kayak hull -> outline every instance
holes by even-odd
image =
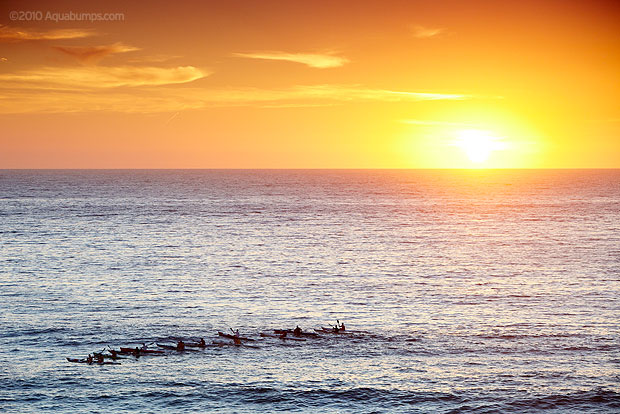
[[[177,350],[177,347],[175,345],[171,345],[161,344],[157,343],[157,346],[164,349],[173,350]]]
[[[146,350],[137,348],[140,355],[153,354],[164,354],[164,351],[158,350],[146,349]],[[120,347],[120,353],[125,353],[132,354],[136,353],[136,348]]]
[[[249,341],[253,341],[255,340],[250,338],[244,337],[238,337],[234,335],[225,333],[220,331],[218,331],[218,335],[222,337],[230,339],[234,339],[236,338],[240,340]]]
[[[225,347],[230,346],[244,348],[248,348],[259,349],[260,347],[255,345],[243,344],[244,343],[236,344],[231,342],[218,340],[214,340],[210,346],[215,347]]]
[[[93,353],[93,354],[95,357],[100,356],[104,358],[105,359],[117,360],[120,359],[127,359],[127,357],[122,357],[105,354],[99,353]]]
[[[296,334],[295,335],[294,330],[288,329],[274,329],[274,333],[280,335],[286,333],[287,335],[291,335],[297,337],[317,337],[321,336],[317,333],[309,332],[301,332],[300,334]]]
[[[195,348],[206,348],[207,346],[207,344],[193,343],[186,343],[185,345],[186,347]]]
[[[183,350],[178,349],[176,345],[172,345],[162,344],[157,343],[157,346],[164,349],[169,350],[171,350],[179,352],[197,352],[200,350],[194,349],[181,349]]]
[[[346,334],[350,332],[346,331],[342,331],[340,330],[336,331],[332,328],[326,328],[322,327],[318,329],[315,329],[315,331],[320,333],[335,334]]]
[[[275,338],[283,340],[301,341],[305,341],[307,340],[303,338],[284,336],[275,334],[267,333],[263,333],[265,332],[261,333],[260,334],[261,337],[266,337]]]
[[[121,365],[120,363],[116,362],[109,361],[105,361],[101,362],[93,361],[89,363],[88,360],[84,359],[68,358],[69,357],[66,358],[68,362],[77,363],[83,363],[91,365]]]

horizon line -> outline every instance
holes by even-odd
[[[525,167],[511,168],[507,167],[489,168],[424,168],[373,167],[365,168],[361,167],[349,168],[342,168],[338,167],[328,168],[303,167],[283,168],[252,167],[230,168],[215,168],[211,167],[201,168],[196,167],[182,168],[132,168],[127,168],[0,168],[0,171],[189,171],[193,170],[200,171],[296,171],[367,171],[375,170],[380,171],[404,171],[408,170],[451,171],[477,171],[492,170],[496,171],[525,170],[620,170],[620,167]]]

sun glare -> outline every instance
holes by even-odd
[[[492,135],[489,131],[470,129],[468,130],[462,130],[457,133],[457,139],[455,144],[465,152],[470,161],[477,164],[482,163],[488,160],[492,152],[502,147],[501,143],[499,142],[501,138]]]

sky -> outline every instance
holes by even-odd
[[[620,168],[620,3],[616,1],[421,1],[113,1],[0,1],[0,168]]]

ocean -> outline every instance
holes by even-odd
[[[0,412],[13,413],[135,412],[140,413],[197,412],[228,413],[283,412],[328,413],[620,413],[620,170],[0,170]],[[67,362],[103,348],[206,339],[207,345],[232,328],[252,339],[251,346],[212,346],[199,350],[123,359],[120,365],[90,365]],[[349,334],[323,334],[300,342],[258,336],[275,329],[300,327],[307,331],[336,324],[336,319],[346,324]]]

